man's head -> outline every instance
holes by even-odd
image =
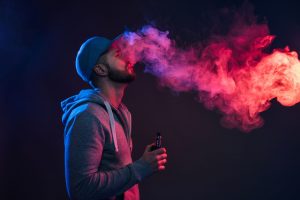
[[[105,78],[105,77],[114,82],[121,83],[129,83],[135,79],[135,74],[133,69],[133,65],[122,55],[121,50],[118,44],[121,40],[123,36],[120,36],[113,40],[110,40],[103,37],[94,37],[89,39],[83,44],[78,52],[76,59],[76,69],[78,74],[84,81],[89,82],[97,80],[95,79]]]

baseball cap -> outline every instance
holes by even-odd
[[[90,38],[83,43],[80,48],[77,54],[76,59],[76,69],[77,73],[84,81],[89,82],[90,77],[94,66],[96,65],[97,61],[101,55],[103,55],[110,47],[115,40],[111,40],[104,37],[96,36],[91,38]]]

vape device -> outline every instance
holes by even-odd
[[[151,148],[151,151],[158,149],[162,147],[162,137],[160,133],[161,132],[157,132],[155,142],[155,146],[154,144]]]
[[[156,150],[157,149],[162,147],[162,138],[160,132],[157,132],[155,146]]]

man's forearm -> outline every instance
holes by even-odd
[[[107,198],[113,196],[121,194],[136,184],[141,181],[146,177],[152,174],[153,172],[150,166],[145,161],[139,160],[131,164],[130,164],[123,168],[117,170],[107,171],[100,171],[87,175],[83,175],[69,174],[70,181],[66,181],[71,183],[67,185],[69,193],[71,199],[82,200],[80,199],[90,200],[94,200],[103,198]]]

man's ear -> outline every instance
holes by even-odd
[[[101,64],[94,65],[96,66],[93,68],[93,70],[98,76],[107,76],[108,72],[107,66],[101,63]]]

